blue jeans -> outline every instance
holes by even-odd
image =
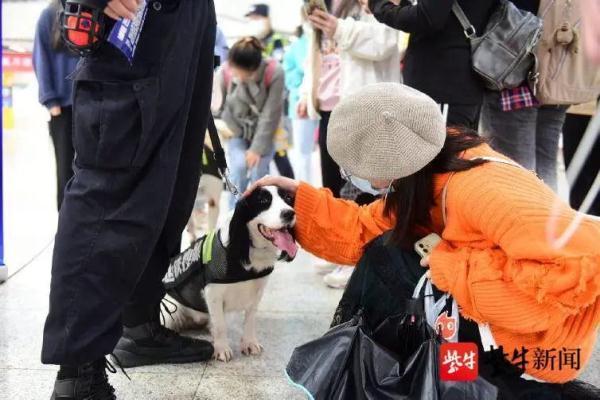
[[[296,176],[296,179],[311,183],[311,156],[315,148],[315,131],[318,125],[318,121],[309,119],[292,119],[293,147],[290,152],[290,156]]]
[[[481,118],[482,135],[488,138],[493,148],[514,160],[526,168],[535,171],[546,184],[556,191],[557,187],[557,163],[559,138],[565,121],[567,106],[547,105],[504,112],[501,107],[499,92],[486,92],[486,94],[482,109]]]
[[[249,142],[241,138],[232,138],[228,144],[228,151],[227,155],[228,166],[230,170],[230,179],[237,189],[242,192],[252,183],[268,174],[269,170],[269,165],[273,158],[273,153],[262,157],[257,165],[249,173],[246,161],[245,155],[250,146]],[[230,209],[234,208],[237,200],[232,194],[229,203]]]

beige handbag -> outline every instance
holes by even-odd
[[[585,103],[596,99],[600,93],[600,69],[586,58],[581,36],[581,17],[580,2],[576,0],[540,0],[539,15],[543,21],[543,28],[542,37],[538,45],[537,56],[539,63],[539,79],[536,94],[537,99],[543,104],[556,105],[568,105]]]

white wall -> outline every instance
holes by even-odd
[[[16,42],[22,44],[26,49],[31,50],[36,24],[41,12],[49,3],[49,1],[39,0],[34,1],[18,2],[2,2],[2,37],[3,41],[12,44]]]

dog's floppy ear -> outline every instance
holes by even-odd
[[[246,199],[241,199],[236,205],[229,227],[229,242],[227,248],[227,263],[231,266],[238,264],[249,265],[250,263],[250,257],[249,255],[251,243],[250,238],[250,233],[247,225],[250,220],[249,206]]]

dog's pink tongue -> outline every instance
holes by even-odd
[[[273,242],[277,248],[288,253],[293,259],[296,256],[298,249],[297,245],[293,237],[288,231],[284,229],[284,230],[273,231]]]

